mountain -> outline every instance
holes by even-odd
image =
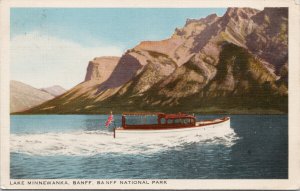
[[[41,89],[41,90],[54,96],[55,97],[56,97],[66,92],[66,90],[60,86],[59,85],[55,85],[50,87],[44,88]]]
[[[31,113],[102,113],[112,110],[121,112],[126,111],[163,111],[174,112],[178,111],[191,112],[234,113],[276,113],[287,112],[288,78],[288,8],[266,8],[262,11],[249,8],[229,8],[222,17],[213,14],[201,19],[188,19],[184,27],[175,29],[174,33],[170,38],[160,41],[144,41],[128,51],[115,62],[114,69],[110,70],[110,64],[106,63],[104,68],[108,68],[111,73],[101,80],[87,77],[84,82],[76,86],[71,91],[26,112]],[[107,73],[102,69],[97,75],[102,76]],[[90,76],[89,67],[89,63],[87,75]]]
[[[23,83],[18,81],[12,81],[14,80],[10,81],[10,111],[11,113],[24,111],[40,104],[46,101],[54,98],[54,96],[50,94]]]
[[[93,59],[95,60],[90,61],[88,65],[86,74],[85,81],[91,81],[89,80],[97,81],[99,84],[107,80],[110,76],[112,72],[115,68],[117,64],[120,59],[119,57],[107,56],[103,57],[98,57]]]
[[[99,57],[95,58],[91,61],[88,64],[85,78],[83,82],[77,85],[73,88],[67,91],[63,94],[57,97],[54,102],[50,101],[41,105],[48,105],[47,107],[43,107],[41,112],[51,112],[56,109],[56,113],[63,113],[67,111],[68,113],[79,112],[79,108],[83,108],[81,107],[87,108],[92,107],[88,104],[88,100],[92,99],[96,101],[99,85],[108,80],[108,79],[112,74],[116,67],[119,62],[120,58],[118,57],[107,56],[103,57]],[[103,98],[107,95],[101,94]],[[25,112],[32,112],[30,110]]]

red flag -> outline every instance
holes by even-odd
[[[112,111],[111,113],[107,120],[105,124],[105,126],[107,129],[113,120],[113,116]]]

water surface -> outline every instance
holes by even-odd
[[[111,129],[104,128],[104,123],[108,116],[103,115],[11,115],[11,172],[10,176],[15,179],[24,178],[28,179],[35,178],[86,178],[90,179],[111,178],[117,178],[178,179],[275,179],[288,178],[288,115],[231,115],[231,123],[232,131],[220,137],[204,137],[192,135],[185,137],[163,140],[158,138],[151,142],[137,138],[133,140],[113,140]],[[197,115],[197,119],[209,119],[220,117],[219,115]],[[121,115],[115,115],[115,125],[120,126]]]

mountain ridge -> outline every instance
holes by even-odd
[[[21,112],[29,109],[42,103],[46,101],[54,98],[54,96],[48,93],[21,82],[13,80],[11,80],[10,83],[10,112],[12,113],[17,112]]]
[[[249,8],[229,8],[221,18],[215,14],[199,19],[188,19],[184,27],[175,29],[174,33],[170,38],[160,41],[143,41],[133,48],[124,53],[117,63],[114,69],[110,70],[112,74],[105,80],[99,81],[92,79],[87,79],[67,93],[30,110],[24,113],[89,113],[106,112],[113,109],[119,111],[126,110],[195,111],[205,105],[206,111],[213,111],[209,108],[217,108],[216,111],[232,111],[236,108],[247,108],[251,110],[275,110],[280,113],[287,112],[287,101],[288,91],[287,87],[288,63],[287,29],[288,29],[287,8],[266,8],[262,11]],[[195,100],[193,105],[184,105],[191,100]],[[78,91],[83,92],[78,95]]]
[[[54,96],[55,97],[56,97],[66,92],[66,90],[62,87],[58,85],[56,85],[48,87],[39,89]]]

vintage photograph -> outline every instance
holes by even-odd
[[[167,180],[213,180],[224,179],[289,180],[289,69],[289,24],[289,6],[254,7],[248,6],[239,7],[216,7],[159,8],[153,7],[10,7],[9,86],[9,176],[11,186],[21,184],[25,180],[29,180],[25,184],[34,186],[57,184],[85,185],[84,181],[59,181],[63,180],[95,180],[91,183],[96,187],[107,184],[109,179],[118,180],[118,184],[168,184]]]

